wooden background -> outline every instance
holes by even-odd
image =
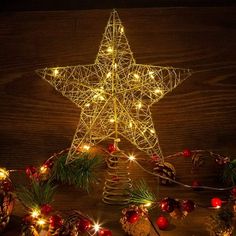
[[[236,154],[236,119],[236,7],[203,7],[195,8],[187,7],[185,8],[172,8],[118,9],[121,18],[125,27],[125,31],[137,63],[190,68],[195,71],[194,75],[152,107],[153,117],[164,155],[168,155],[182,150],[187,147],[191,149],[207,149],[234,158]],[[90,63],[94,61],[104,29],[109,16],[110,10],[83,10],[85,11],[31,12],[1,12],[0,17],[0,105],[1,109],[0,118],[0,165],[9,168],[23,168],[29,165],[39,165],[53,153],[69,146],[73,136],[79,119],[80,111],[75,105],[55,91],[51,86],[36,75],[34,70],[39,68]],[[102,185],[95,187],[96,194],[92,193],[88,196],[82,191],[66,186],[61,187],[56,196],[54,207],[60,210],[76,208],[104,221],[105,225],[112,228],[114,236],[124,235],[118,222],[121,208],[106,206],[101,201]],[[204,225],[205,217],[214,211],[199,208],[182,222],[171,220],[171,228],[160,235],[200,236],[208,234]],[[181,158],[173,160],[178,174],[178,179],[190,185],[193,179],[197,179],[206,184],[218,185],[214,163],[208,161],[196,176],[191,174],[191,161]],[[215,192],[193,192],[177,186],[159,188],[159,197],[171,196],[186,199],[190,198],[203,205],[208,206],[211,196],[222,196]],[[17,235],[20,228],[20,217],[24,214],[21,206],[17,203],[12,221],[4,235]],[[156,189],[155,182],[151,176],[147,176],[133,165],[130,172],[135,179],[142,176]],[[156,209],[153,213],[153,220],[159,214]],[[18,180],[18,176],[14,174],[13,179]],[[227,192],[221,195],[227,199]]]

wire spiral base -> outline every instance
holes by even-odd
[[[107,178],[106,179],[103,194],[103,202],[108,204],[115,205],[124,205],[128,203],[129,203],[129,199],[130,197],[126,190],[130,189],[132,187],[131,180],[129,177],[128,167],[128,163],[129,161],[125,155],[120,151],[119,151],[112,154],[110,155],[107,162],[108,166]]]

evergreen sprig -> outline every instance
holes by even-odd
[[[140,180],[139,182],[135,184],[131,190],[129,190],[130,198],[130,203],[139,204],[152,204],[156,202],[157,201],[156,197],[152,191],[149,188],[147,184],[144,180]]]
[[[96,182],[98,170],[102,163],[102,159],[100,156],[96,156],[92,157],[87,153],[83,153],[78,156],[72,163],[68,164],[66,164],[67,155],[62,155],[55,163],[53,167],[52,172],[51,178],[61,182],[62,183],[72,185],[76,185],[74,186],[87,190],[85,191],[89,191],[90,184]]]
[[[31,184],[28,186],[19,186],[16,191],[16,194],[18,198],[26,208],[32,208],[40,206],[44,204],[49,204],[53,201],[53,197],[55,192],[56,186],[55,186],[49,181],[42,182],[40,181],[32,180]]]

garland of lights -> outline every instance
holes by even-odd
[[[62,159],[66,160],[65,155],[67,155],[69,149],[65,149],[58,153],[55,153],[38,168],[30,166],[25,169],[25,173],[29,178],[31,183],[28,187],[22,186],[15,191],[18,198],[26,208],[28,213],[23,219],[22,236],[31,233],[32,236],[37,236],[40,231],[42,236],[44,232],[50,232],[51,234],[70,232],[74,235],[86,232],[89,235],[107,236],[112,235],[111,231],[102,227],[94,220],[78,211],[73,211],[63,217],[58,212],[53,210],[50,204],[56,187],[52,184],[54,175],[53,170]],[[154,229],[156,235],[160,235],[148,215],[148,211],[153,209],[159,207],[162,212],[167,213],[174,219],[183,219],[197,207],[203,207],[190,200],[180,200],[167,197],[158,201],[154,193],[153,194],[143,180],[140,183],[136,183],[128,193],[130,197],[129,203],[134,204],[123,210],[123,216],[120,221],[124,230],[131,235],[138,235],[140,230],[150,230],[150,227]],[[211,199],[211,206],[207,209],[216,209],[223,208],[232,209],[228,212],[236,212],[236,186],[224,188],[218,188],[198,185],[190,186],[161,175],[153,173],[143,168],[134,155],[128,155],[124,154],[128,160],[135,163],[144,170],[149,173],[160,178],[168,178],[169,181],[194,190],[205,189],[210,189],[220,191],[227,191],[231,190],[229,199],[226,202],[216,197]],[[215,153],[204,150],[195,150],[191,151],[187,149],[181,152],[165,157],[168,159],[179,157],[179,156],[190,157],[194,166],[199,166],[198,162],[203,163],[203,160],[198,155],[202,157],[207,153],[214,159],[216,163],[228,170],[228,166],[236,168],[235,161],[230,162],[230,158],[219,155]],[[7,181],[11,172],[22,172],[22,170],[8,170],[1,168],[0,173],[1,189],[7,192],[12,191],[11,182]],[[159,216],[155,222],[160,230],[165,230],[168,226],[168,220],[163,216]],[[223,225],[222,217],[227,213],[223,212],[218,214],[215,218],[210,218],[215,222],[221,222],[222,232],[227,230],[227,222]],[[78,152],[82,159],[91,156],[94,160],[97,156],[88,152],[92,150],[88,147]],[[102,150],[102,154],[107,155],[117,151],[113,146],[109,145],[107,150]],[[40,196],[35,202],[33,197],[36,192],[41,192]],[[86,165],[92,159],[86,159]],[[230,231],[232,224],[229,224],[228,230]],[[159,163],[153,157],[154,163]],[[228,213],[229,216],[233,213]],[[60,177],[58,180],[62,180]]]

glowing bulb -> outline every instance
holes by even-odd
[[[117,63],[114,64],[114,69],[117,69]]]
[[[129,157],[128,155],[128,159],[131,161],[134,161],[136,159],[134,155],[130,155]]]
[[[93,227],[95,232],[98,232],[99,231],[101,227],[98,223],[94,223]]]
[[[157,90],[156,88],[154,92],[157,94],[162,94],[163,92],[161,89],[157,88]]]
[[[90,105],[90,103],[87,103],[86,105],[85,103],[85,107],[89,107]]]
[[[88,151],[91,147],[89,145],[85,144],[82,146],[82,148],[84,151]]]
[[[150,129],[150,132],[154,134],[155,134],[155,130],[154,129]]]
[[[139,79],[141,77],[139,75],[135,73],[134,76],[135,79]]]
[[[129,128],[132,128],[133,126],[132,122],[129,122]]]
[[[150,202],[146,202],[148,203],[144,204],[145,207],[149,207],[153,204]]]
[[[43,175],[44,174],[46,173],[48,169],[46,165],[44,165],[40,167],[40,171]]]
[[[37,222],[38,225],[42,226],[46,224],[46,220],[42,219],[38,219]]]
[[[124,27],[120,27],[120,33],[124,33]]]
[[[53,76],[55,76],[55,77],[59,74],[59,70],[57,69],[53,69]]]
[[[154,72],[153,71],[149,71],[149,76],[152,78],[154,78],[154,74],[153,76]]]
[[[109,72],[108,72],[106,77],[108,78],[112,76],[110,75],[113,73]]]
[[[39,209],[35,209],[31,212],[31,216],[34,218],[37,218],[40,214],[40,213]]]
[[[104,100],[106,99],[101,95],[100,94],[99,99],[103,101]]]
[[[108,47],[107,50],[108,53],[112,53],[113,52],[113,48],[112,47]]]
[[[0,168],[0,180],[2,180],[6,179],[9,175],[9,173],[6,169]]]
[[[137,105],[137,108],[140,109],[142,108],[142,103],[140,101]]]
[[[113,119],[112,117],[110,120],[111,123],[114,123],[115,121],[114,117]]]

